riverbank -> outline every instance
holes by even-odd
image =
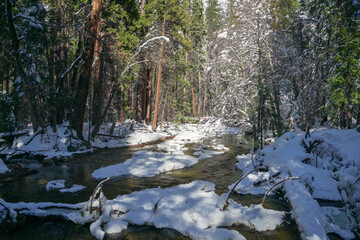
[[[297,223],[303,239],[326,239],[328,233],[334,233],[345,239],[352,239],[359,235],[360,211],[359,201],[360,191],[360,132],[356,129],[347,130],[327,129],[315,129],[309,133],[297,133],[290,132],[283,135],[273,144],[268,146],[254,154],[241,155],[237,157],[237,168],[245,173],[251,173],[235,187],[235,191],[241,194],[263,194],[276,190],[276,183],[284,183],[277,186],[283,191],[292,208],[292,216]],[[320,206],[317,200],[342,201],[344,207],[340,208],[325,206]],[[252,171],[265,167],[268,171]]]
[[[84,141],[77,138],[75,133],[69,129],[69,123],[57,126],[57,131],[53,132],[53,128],[47,127],[43,133],[39,132],[34,133],[29,130],[28,134],[23,135],[14,138],[12,144],[0,152],[0,157],[7,163],[13,163],[12,159],[21,158],[23,157],[36,159],[45,165],[51,164],[56,161],[70,158],[77,154],[91,153],[97,149],[112,148],[140,148],[149,145],[157,144],[176,137],[176,140],[172,142],[178,146],[187,142],[195,142],[205,138],[230,133],[234,134],[240,132],[240,128],[231,128],[221,124],[221,121],[216,119],[203,119],[201,123],[197,124],[190,124],[178,125],[170,124],[158,128],[156,132],[152,131],[150,126],[132,121],[127,121],[122,125],[118,123],[113,126],[110,124],[103,124],[100,128],[99,133],[94,140]],[[0,174],[11,170],[0,160]],[[88,139],[88,135],[91,130],[86,122],[84,125],[84,139]],[[175,148],[173,146],[163,144],[163,151]]]

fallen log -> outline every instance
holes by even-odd
[[[138,144],[127,146],[124,147],[127,148],[131,149],[143,147],[149,145],[153,145],[158,144],[165,141],[174,139],[177,136],[175,135],[171,135],[173,136],[169,136],[161,138],[157,140],[149,141],[144,143]]]

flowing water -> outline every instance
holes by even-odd
[[[26,176],[21,175],[1,180],[0,185],[0,195],[6,202],[53,202],[74,203],[87,201],[91,195],[93,190],[99,181],[91,177],[92,172],[101,167],[122,162],[130,158],[136,150],[118,149],[103,149],[90,154],[75,156],[70,162],[46,167],[40,167],[36,164],[28,165],[39,172]],[[228,191],[228,186],[239,179],[241,172],[235,169],[236,155],[248,153],[252,147],[250,138],[233,135],[225,135],[219,138],[207,139],[204,144],[222,144],[231,149],[220,155],[216,155],[209,159],[206,159],[191,167],[162,174],[147,178],[132,178],[123,177],[112,180],[104,186],[104,194],[108,199],[112,199],[119,195],[150,188],[160,187],[164,188],[190,182],[197,179],[209,181],[216,184],[216,193],[220,195]],[[0,233],[0,239],[94,239],[89,232],[89,225],[81,226],[69,222],[50,219],[41,219],[28,217],[26,223],[6,233]],[[274,231],[258,232],[243,226],[233,226],[228,228],[238,231],[248,239],[301,239],[296,225],[288,215],[283,224]],[[129,226],[129,228],[121,233],[108,236],[108,239],[188,239],[172,229],[157,229],[151,226]],[[67,187],[76,184],[87,186],[85,190],[74,193],[61,193],[57,191],[46,191],[45,187],[48,181],[65,178]],[[257,204],[261,202],[263,196],[231,194],[231,198],[244,205]],[[289,211],[289,207],[280,197],[268,197],[264,207],[278,210]],[[193,148],[198,147],[199,143],[187,144],[188,149],[185,153],[190,154],[194,152]],[[155,146],[146,148],[146,150],[157,150]]]

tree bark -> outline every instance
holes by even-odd
[[[86,55],[84,60],[84,64],[82,67],[80,76],[74,101],[73,112],[71,122],[71,127],[76,131],[79,138],[83,138],[82,133],[87,99],[89,91],[90,79],[91,75],[92,65],[94,54],[93,50],[96,42],[97,31],[98,27],[101,2],[101,0],[93,0],[92,6],[90,23],[89,30],[89,34],[90,38],[86,42]]]
[[[34,132],[38,131],[39,126],[39,122],[37,116],[37,105],[34,93],[30,83],[29,83],[24,69],[22,64],[21,57],[19,51],[19,40],[17,35],[15,26],[13,21],[12,8],[13,7],[10,0],[7,0],[7,16],[8,24],[12,42],[14,53],[15,51],[16,63],[16,69],[17,73],[21,78],[21,83],[24,89],[24,92],[27,99],[30,105],[30,117],[32,125]]]
[[[206,102],[207,98],[206,100],[207,90],[207,86],[205,85],[204,93],[204,97],[203,110],[203,117],[207,116],[206,115]]]
[[[198,115],[200,118],[201,112],[201,93],[200,95],[201,91],[201,74],[199,70],[198,75]]]
[[[191,81],[191,85],[192,101],[192,110],[193,116],[195,119],[196,115],[196,111],[195,108],[196,110],[195,100],[194,85],[193,73],[190,74]]]
[[[152,95],[152,87],[153,77],[153,73],[154,71],[152,67],[150,70],[149,76],[148,87],[148,96],[147,103],[146,120],[146,124],[149,124],[150,122],[151,111]]]
[[[186,88],[187,72],[187,65],[188,57],[188,53],[186,50],[185,61],[185,69],[184,80],[183,95],[183,116],[187,115],[186,114],[187,107],[186,104]]]
[[[163,52],[164,44],[164,40],[161,40],[160,54],[159,59],[159,63],[158,76],[157,87],[155,103],[155,109],[153,122],[152,126],[152,130],[155,131],[156,131],[157,123],[158,110],[160,91],[161,78],[161,74],[162,68],[161,70],[162,64]],[[162,36],[165,36],[165,23],[166,25],[165,13],[164,16],[162,30]]]
[[[120,90],[120,123],[123,124],[124,124],[124,89],[123,85],[121,85]]]
[[[95,60],[97,57],[99,64],[100,65],[95,64],[94,78],[93,95],[93,100],[92,107],[93,105],[92,114],[93,112],[92,120],[93,120],[92,124],[93,126],[97,125],[100,120],[101,122],[101,111],[103,103],[103,86],[104,64],[104,55],[99,53],[100,47],[100,43],[98,38],[96,42],[94,50],[95,50]],[[100,35],[100,39],[103,39],[104,35],[103,31]],[[101,46],[101,50],[103,51],[104,47],[105,46]],[[102,26],[104,23],[104,21],[102,21]]]

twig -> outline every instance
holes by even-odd
[[[38,131],[31,137],[29,141],[28,141],[23,145],[28,145],[36,136],[40,134],[41,131],[40,130]]]
[[[299,177],[289,177],[291,178],[284,179],[272,186],[265,194],[262,200],[261,206],[262,205],[263,205],[265,201],[267,195],[275,188],[279,185],[285,182],[285,181],[292,180],[298,180],[301,178]]]
[[[10,216],[10,212],[11,213],[9,208],[8,207],[7,208],[5,204],[4,206],[4,204],[0,202],[0,206],[1,204],[8,212]]]
[[[163,194],[158,200],[155,205],[153,211],[154,214],[156,212],[158,208],[158,204],[160,201],[164,196]]]

